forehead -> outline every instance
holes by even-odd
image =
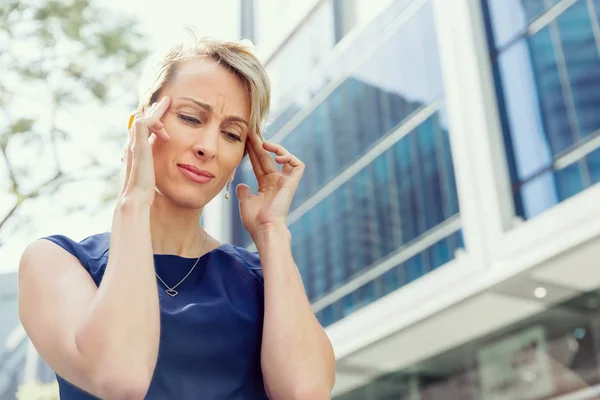
[[[222,65],[207,56],[185,61],[178,65],[174,77],[166,87],[163,93],[173,98],[184,97],[196,98],[211,105],[217,110],[221,109],[225,113],[247,118],[250,110],[249,95],[242,79]]]

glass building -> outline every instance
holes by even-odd
[[[600,60],[600,0],[313,0],[305,2],[258,0],[242,3],[242,35],[253,40],[273,82],[273,104],[265,138],[281,144],[305,162],[306,170],[291,207],[288,223],[292,236],[292,250],[315,314],[326,329],[337,353],[336,399],[585,399],[600,396],[599,319],[600,296]],[[237,202],[233,195],[227,219],[232,243],[256,250],[238,218]],[[234,184],[257,185],[248,159],[237,172]]]
[[[0,275],[0,314],[2,317],[0,321],[0,399],[14,399],[18,385],[23,382],[23,374],[26,351],[26,346],[23,346],[18,339],[13,340],[11,337],[18,323],[17,300],[17,274]]]
[[[20,386],[27,382],[37,382],[41,385],[55,382],[55,376],[53,372],[39,357],[32,346],[19,322],[17,299],[18,278],[17,273],[0,274],[0,396],[0,400],[14,400]]]
[[[490,58],[498,91],[498,98],[517,213],[525,218],[530,218],[600,181],[600,147],[598,143],[600,124],[600,33],[598,19],[600,12],[600,1],[498,1],[488,0],[483,4],[488,32]]]
[[[293,90],[290,104],[285,104],[284,96],[274,98],[274,118],[265,135],[276,140],[305,162],[307,169],[291,205],[289,225],[293,238],[293,252],[310,299],[321,304],[318,315],[324,325],[333,323],[359,308],[436,268],[453,258],[455,249],[463,247],[456,187],[448,133],[434,19],[431,3],[410,11],[413,15],[403,23],[395,24],[389,13],[382,13],[369,25],[353,45],[341,51],[315,80],[316,87],[304,86],[304,93]],[[321,19],[324,10],[329,10],[329,18],[315,25],[308,23],[305,34],[329,28],[334,38],[336,20],[334,2],[321,2],[309,18]],[[235,183],[244,182],[257,189],[250,163],[247,159],[237,174]],[[250,237],[236,219],[233,242],[250,246]],[[289,68],[275,66],[273,76],[274,94],[279,92],[277,74],[289,73]],[[394,10],[399,14],[412,5],[410,1],[394,3]],[[365,271],[378,269],[378,276],[368,280],[361,277]],[[296,52],[298,58],[304,58],[303,45],[289,50]],[[345,285],[361,281],[360,286],[348,292]],[[423,237],[436,238],[429,245],[423,246]],[[417,58],[405,58],[402,54],[419,53]],[[358,59],[354,45],[364,49]],[[338,71],[342,63],[347,71]]]

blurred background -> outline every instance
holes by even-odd
[[[183,25],[194,27],[200,36],[251,39],[273,82],[273,102],[266,137],[287,147],[308,165],[288,217],[294,255],[314,311],[333,342],[337,360],[337,377],[333,397],[340,400],[541,399],[579,400],[600,398],[600,41],[600,0],[238,0],[224,1],[172,0],[167,3],[72,0],[0,0],[0,399],[50,399],[55,397],[54,374],[39,358],[20,325],[16,308],[18,260],[26,244],[44,235],[62,233],[76,239],[109,230],[127,118],[136,103],[137,78],[147,54],[184,36]],[[228,202],[221,195],[207,207],[202,221],[210,233],[221,240],[255,249],[239,220],[235,192]],[[235,181],[257,186],[248,160],[239,169]]]

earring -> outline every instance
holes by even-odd
[[[225,199],[227,200],[231,197],[230,196],[229,192],[230,182],[227,182],[226,189]]]

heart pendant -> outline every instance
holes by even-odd
[[[176,290],[172,289],[169,289],[165,290],[166,293],[172,297],[174,297],[179,294],[178,293]]]

